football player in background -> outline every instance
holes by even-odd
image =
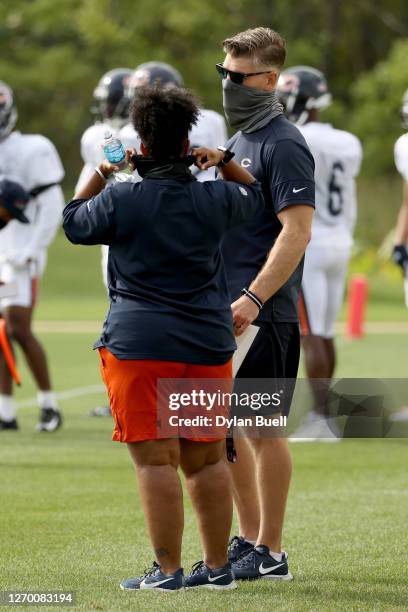
[[[28,135],[13,130],[17,119],[17,112],[12,91],[6,83],[0,81],[0,178],[16,181],[28,192],[31,198],[24,211],[30,223],[22,224],[14,219],[1,230],[0,245],[0,280],[5,283],[13,283],[16,288],[14,296],[0,298],[0,312],[6,323],[7,334],[21,347],[38,388],[38,401],[40,408],[40,418],[37,431],[52,432],[61,426],[62,421],[55,394],[52,390],[45,351],[31,328],[33,313],[39,281],[45,270],[48,247],[53,240],[61,221],[64,198],[59,184],[63,178],[64,171],[56,149],[48,139],[38,134]],[[0,429],[18,429],[11,374],[6,366],[4,359],[0,359]]]
[[[408,239],[408,132],[399,137],[395,144],[394,153],[395,165],[403,180],[403,199],[398,218],[394,240],[393,259],[402,269],[406,277],[408,274],[408,251],[407,247]],[[408,90],[404,93],[401,115],[403,127],[408,131]]]
[[[346,275],[351,253],[357,210],[356,189],[355,180],[359,172],[362,158],[362,148],[359,140],[353,135],[321,121],[319,113],[332,103],[325,76],[319,70],[306,66],[297,66],[283,71],[278,84],[278,94],[285,107],[286,115],[302,132],[315,160],[316,208],[312,228],[312,238],[306,251],[301,294],[299,304],[299,313],[306,370],[315,397],[315,406],[294,436],[293,440],[319,440],[338,441],[333,425],[328,421],[327,394],[329,380],[334,376],[336,357],[334,340],[335,332],[335,322],[343,300]]]
[[[109,130],[113,136],[119,137],[120,130],[129,121],[129,105],[128,88],[129,80],[132,74],[132,70],[127,68],[118,68],[110,71],[102,76],[93,93],[94,105],[90,108],[97,121],[85,131],[81,139],[81,154],[84,164],[76,185],[76,192],[86,183],[96,167],[103,161],[104,157],[102,146],[105,134]],[[107,266],[108,246],[102,246],[102,274],[104,283],[107,288]]]
[[[407,307],[408,305],[408,250],[407,246],[408,240],[408,132],[398,138],[394,147],[394,153],[395,165],[403,180],[403,197],[401,206],[398,217],[394,240],[393,257],[394,262],[401,267],[404,275],[405,285],[405,297]],[[404,93],[401,111],[402,126],[408,131],[408,90]],[[402,421],[408,421],[408,406],[403,406],[398,412],[393,415],[392,420],[397,422]]]

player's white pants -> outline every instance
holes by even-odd
[[[30,307],[34,306],[37,299],[39,281],[43,274],[46,266],[47,257],[47,253],[44,249],[38,256],[35,262],[31,262],[22,267],[16,267],[7,262],[0,263],[0,279],[3,283],[10,284],[13,289],[13,295],[6,297],[0,299],[0,313],[5,307],[14,306]]]
[[[325,338],[333,338],[336,318],[341,307],[343,299],[346,275],[351,253],[351,247],[319,247],[311,245],[306,250],[301,294],[299,306],[299,313],[302,331],[302,335],[315,335]]]

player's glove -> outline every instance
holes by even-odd
[[[393,249],[392,256],[393,260],[397,265],[401,267],[404,272],[408,264],[408,248],[404,245],[396,245]]]

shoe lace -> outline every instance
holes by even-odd
[[[144,570],[144,577],[147,577],[152,575],[156,573],[157,570],[160,570],[160,566],[154,561],[152,567]]]
[[[199,573],[203,567],[205,565],[203,560],[197,562],[192,566],[191,575],[193,575]]]

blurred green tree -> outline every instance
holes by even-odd
[[[221,110],[221,89],[213,65],[223,57],[221,45],[223,38],[243,29],[263,25],[277,29],[285,36],[288,46],[287,66],[306,62],[326,70],[336,101],[330,115],[340,125],[354,128],[367,142],[367,164],[378,170],[387,170],[392,162],[387,157],[381,138],[372,137],[374,106],[378,105],[378,94],[371,82],[387,83],[387,77],[381,77],[389,68],[374,67],[385,58],[395,41],[408,36],[408,2],[403,0],[310,0],[306,3],[290,0],[238,0],[228,3],[210,0],[117,0],[2,0],[0,7],[0,77],[11,85],[16,94],[20,116],[18,127],[24,131],[45,133],[58,146],[67,171],[67,185],[72,186],[80,169],[79,140],[82,132],[92,121],[89,111],[93,89],[103,72],[118,66],[136,67],[139,63],[155,59],[172,63],[183,73],[186,84],[202,97],[204,105]],[[402,46],[389,59],[393,85],[400,78],[399,85],[389,96],[399,98],[406,69],[402,57],[404,51]],[[383,122],[391,121],[393,138],[398,130],[398,121],[393,111],[399,106],[395,101],[388,111],[381,115]],[[399,68],[390,65],[397,60]],[[380,129],[387,132],[384,122]],[[373,70],[366,78],[363,73]]]

